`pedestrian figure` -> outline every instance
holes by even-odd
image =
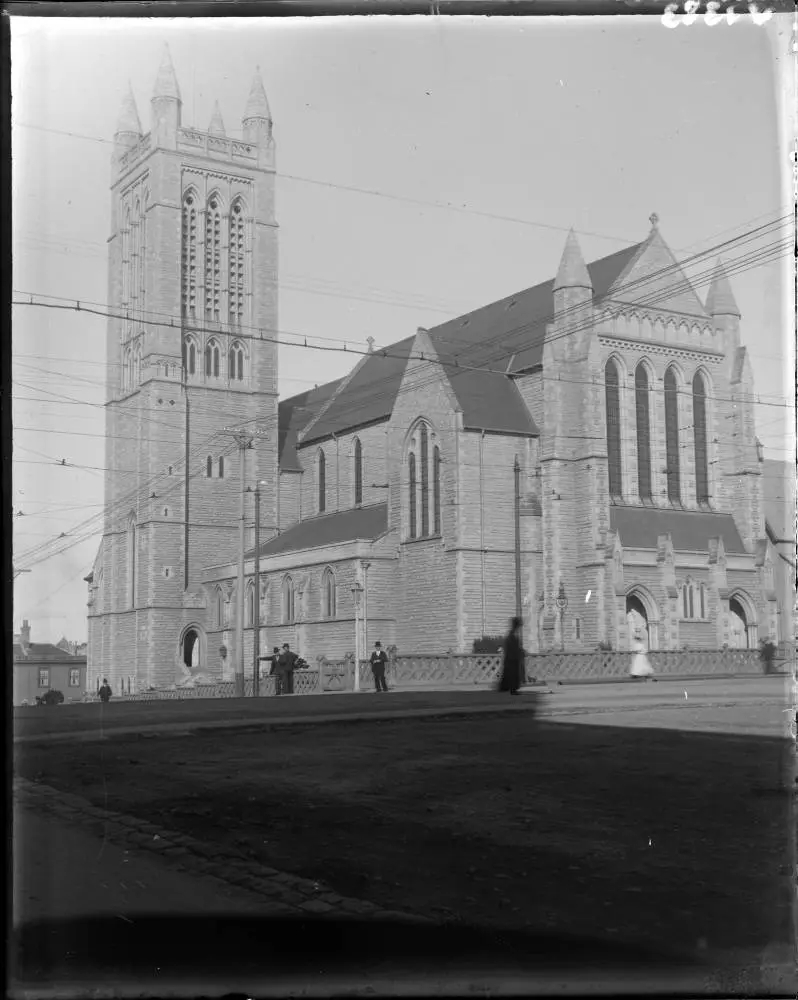
[[[291,651],[288,643],[284,643],[278,659],[278,684],[282,679],[282,688],[281,693],[286,694],[293,694],[293,674],[298,656]]]
[[[112,695],[112,690],[107,680],[104,677],[103,683],[99,690],[99,694],[100,700],[104,703],[108,703]]]
[[[388,659],[386,653],[381,647],[381,641],[376,641],[374,650],[371,655],[370,660],[375,686],[376,693],[384,692],[388,691],[385,674]]]
[[[522,619],[514,617],[511,622],[511,628],[504,644],[504,651],[503,668],[499,686],[499,691],[508,691],[512,695],[518,695],[520,687],[525,678],[524,665],[524,653],[520,642],[519,631],[522,625]]]
[[[653,674],[653,669],[648,658],[646,651],[639,634],[636,634],[632,644],[633,654],[630,673],[633,678],[638,678],[651,677]]]
[[[279,647],[274,646],[272,653],[259,657],[259,663],[269,663],[268,677],[275,676],[276,670],[276,666],[279,655]],[[259,667],[261,680],[263,677],[263,668]]]

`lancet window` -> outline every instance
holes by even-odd
[[[197,297],[197,210],[196,197],[191,191],[184,196],[182,208],[181,253],[181,269],[182,313],[184,317],[192,318],[196,317]]]
[[[216,321],[220,320],[221,298],[221,215],[219,201],[216,196],[212,196],[207,203],[205,222],[205,318]]]

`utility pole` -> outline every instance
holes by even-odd
[[[260,563],[259,553],[260,543],[260,482],[257,482],[255,489],[254,560],[254,613],[253,617],[255,627],[253,637],[254,670],[253,677],[253,697],[258,697],[259,693],[260,657]]]
[[[514,515],[515,525],[515,563],[516,617],[522,620],[521,573],[521,544],[520,521],[520,465],[517,455],[514,462]],[[523,648],[523,626],[521,632],[521,644]]]
[[[244,583],[245,579],[244,570],[246,535],[245,516],[246,476],[246,452],[252,448],[254,437],[267,437],[265,432],[238,427],[240,428],[224,428],[225,432],[232,435],[239,450],[240,499],[239,548],[237,582],[235,671],[235,697],[243,697],[245,689],[244,678]]]

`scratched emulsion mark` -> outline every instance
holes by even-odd
[[[662,17],[662,23],[669,28],[675,28],[681,25],[690,25],[699,19],[702,3],[698,0],[685,0],[683,7],[683,13],[679,13],[680,3],[668,3]],[[712,26],[724,20],[727,25],[732,25],[745,17],[745,13],[737,12],[738,3],[723,4],[714,0],[708,0],[703,18],[705,25]],[[763,25],[770,20],[774,12],[770,7],[762,10],[756,2],[746,4],[748,15],[755,25]],[[725,7],[724,13],[720,13],[721,7]]]

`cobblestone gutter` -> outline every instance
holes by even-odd
[[[114,843],[138,850],[146,850],[170,860],[178,868],[201,877],[209,877],[244,890],[268,903],[270,911],[292,916],[372,918],[419,924],[432,924],[428,919],[405,913],[384,910],[367,901],[342,897],[322,883],[283,873],[253,861],[233,849],[224,849],[166,829],[132,816],[97,807],[81,797],[21,778],[14,778],[14,804],[36,810],[63,821],[83,825]]]

